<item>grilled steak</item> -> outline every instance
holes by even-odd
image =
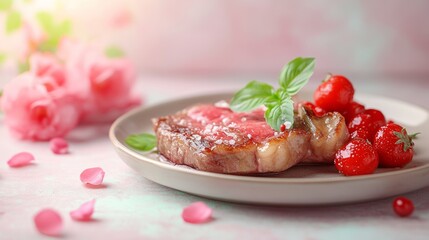
[[[235,113],[226,106],[208,105],[197,105],[183,110],[175,114],[159,118],[154,120],[154,128],[158,141],[158,149],[159,153],[175,164],[186,165],[200,170],[219,173],[244,174],[279,172],[283,171],[302,161],[311,162],[328,162],[332,163],[334,154],[345,142],[348,138],[348,132],[343,116],[338,113],[329,113],[322,117],[313,116],[312,111],[300,107],[295,117],[295,123],[293,128],[284,132],[276,132],[265,122],[263,109],[258,109],[248,113]]]

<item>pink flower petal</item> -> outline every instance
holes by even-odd
[[[90,168],[86,169],[81,173],[80,178],[80,179],[83,183],[92,185],[97,186],[101,184],[102,184],[104,177],[105,173],[102,168],[98,167],[94,167],[96,168]]]
[[[6,84],[1,99],[1,107],[4,114],[4,125],[8,127],[13,136],[23,139],[38,141],[46,141],[56,137],[60,137],[64,136],[76,126],[80,118],[82,102],[76,95],[72,93],[65,87],[56,87],[56,84],[50,76],[38,76],[29,72],[21,74],[11,81]]]
[[[34,217],[34,222],[37,229],[40,233],[51,236],[56,236],[60,235],[61,232],[63,227],[62,219],[58,212],[52,209],[43,209],[37,213]]]
[[[33,155],[30,153],[26,152],[22,152],[12,156],[12,157],[7,163],[9,166],[14,168],[17,167],[21,167],[30,164],[30,162],[34,160],[35,159]]]
[[[80,221],[89,221],[91,218],[94,211],[95,198],[93,200],[83,203],[79,208],[75,210],[70,212],[70,215],[73,220]]]
[[[212,213],[212,209],[208,207],[205,203],[201,202],[196,202],[183,209],[182,216],[183,220],[190,223],[203,223],[209,221],[211,218]]]
[[[68,153],[68,143],[65,139],[61,138],[52,138],[50,142],[50,147],[53,153],[58,154],[64,154]]]

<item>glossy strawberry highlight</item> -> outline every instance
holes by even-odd
[[[376,152],[372,146],[368,141],[361,139],[353,139],[347,144],[339,149],[335,156],[334,162],[336,167],[339,172],[346,176],[360,175],[369,174],[373,173],[376,169],[379,163],[378,156]]]

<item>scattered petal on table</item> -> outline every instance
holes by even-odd
[[[70,212],[70,215],[73,220],[80,221],[89,221],[91,218],[93,214],[94,210],[95,199],[92,200],[84,203],[76,210]]]
[[[190,223],[203,223],[209,221],[211,218],[212,213],[212,209],[208,207],[205,203],[201,202],[196,202],[183,209],[182,216],[183,220]]]
[[[64,154],[68,153],[68,143],[65,139],[61,138],[52,138],[50,142],[50,147],[53,153],[58,154]]]
[[[90,168],[86,169],[81,173],[80,178],[80,179],[83,183],[92,185],[97,186],[101,184],[102,184],[104,177],[105,173],[102,168],[98,167],[94,167],[96,168]]]
[[[30,162],[34,160],[35,159],[33,155],[30,153],[26,152],[22,152],[13,156],[7,163],[10,167],[21,167],[30,164]]]
[[[62,219],[58,212],[52,209],[43,209],[37,213],[34,217],[34,222],[37,229],[40,233],[51,236],[56,236],[60,235],[63,227],[63,224]]]

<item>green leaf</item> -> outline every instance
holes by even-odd
[[[72,22],[69,20],[65,20],[56,25],[54,18],[51,13],[45,12],[38,12],[36,15],[37,20],[42,29],[46,33],[46,37],[45,41],[38,45],[38,50],[45,52],[53,52],[56,50],[61,39],[66,36],[69,35],[72,29]]]
[[[285,89],[290,96],[295,95],[298,91],[302,89],[312,75],[314,70],[315,64],[315,58],[302,58],[298,57],[293,60],[286,65],[284,67],[280,75],[279,83],[281,87]]]
[[[28,71],[30,69],[30,65],[28,60],[23,61],[25,62],[18,62],[18,69],[19,73],[22,73]]]
[[[20,13],[16,11],[12,11],[7,15],[6,22],[6,33],[10,34],[11,33],[12,33],[20,28],[22,24],[22,18]]]
[[[1,65],[6,61],[7,57],[8,56],[4,53],[0,53],[0,65]]]
[[[56,51],[60,42],[62,38],[68,35],[71,31],[71,21],[67,20],[66,20],[62,22],[57,26],[53,26],[51,30],[47,33],[47,37],[46,41],[41,44],[39,48],[43,51],[47,51],[54,52]]]
[[[5,11],[9,10],[12,6],[13,0],[0,0],[0,11]]]
[[[268,84],[263,83],[255,81],[251,81],[251,82],[247,84],[244,88],[237,92],[233,97],[230,104],[230,108],[234,111],[244,112],[245,111],[249,111],[263,104],[267,99],[269,97],[273,94],[273,87]]]
[[[156,136],[153,135],[148,133],[144,133],[140,134],[134,135],[129,135],[125,140],[126,144],[133,148],[137,150],[144,151],[149,151],[154,149],[156,145],[157,139],[156,141]]]
[[[48,34],[52,32],[54,28],[53,18],[51,14],[47,12],[39,12],[36,14],[36,18],[44,32],[48,33]]]
[[[123,50],[116,46],[111,46],[105,49],[105,55],[110,58],[120,58],[124,56],[125,55],[123,51]]]
[[[293,102],[290,97],[282,98],[274,94],[268,101],[267,108],[265,115],[266,122],[274,129],[277,131],[280,131],[280,126],[286,122],[290,122],[291,126],[293,125],[294,121],[294,113]]]
[[[72,26],[72,22],[69,20],[65,20],[61,22],[58,24],[56,24],[54,18],[51,13],[47,12],[39,12],[36,14],[36,18],[44,32],[48,35],[49,38],[60,38],[70,33],[71,31]]]
[[[268,97],[264,104],[264,105],[268,107],[280,104],[282,100],[283,99],[290,98],[290,96],[283,88],[279,88],[278,90],[274,92],[271,96]]]
[[[283,69],[280,76],[280,87],[278,90],[274,91],[273,87],[267,84],[255,81],[251,82],[235,94],[230,104],[231,109],[235,111],[249,111],[263,104],[267,107],[265,114],[265,118],[268,124],[275,130],[279,131],[282,124],[289,122],[292,126],[294,122],[294,111],[293,102],[291,97],[297,93],[308,81],[311,76],[312,76],[315,65],[315,58],[296,58],[287,64]]]
[[[60,39],[65,36],[71,33],[72,28],[72,24],[71,20],[65,20],[58,24],[58,26],[54,27],[54,31],[50,34],[57,38]]]
[[[39,51],[44,52],[55,52],[57,48],[57,42],[49,39],[39,43],[39,45],[37,47]]]

